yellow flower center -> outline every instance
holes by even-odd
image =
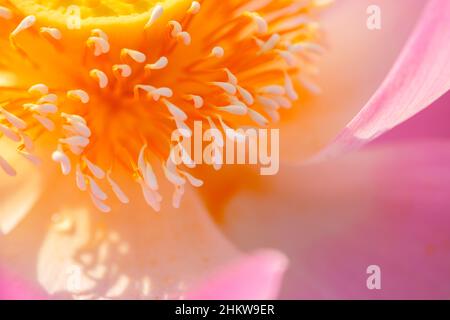
[[[149,205],[158,210],[162,198],[159,192],[159,179],[166,179],[175,186],[173,204],[177,207],[187,182],[198,187],[203,183],[189,173],[189,168],[175,165],[169,159],[172,146],[171,133],[178,128],[190,134],[194,121],[202,121],[205,127],[223,130],[252,126],[266,126],[278,120],[283,109],[289,109],[298,98],[297,89],[300,84],[313,89],[306,77],[316,70],[310,63],[322,50],[319,44],[319,28],[313,17],[318,8],[328,4],[328,0],[227,0],[223,1],[209,0],[198,1],[176,0],[161,1],[145,0],[116,0],[40,1],[15,0],[0,2],[0,46],[11,48],[0,54],[0,102],[0,134],[17,143],[18,152],[35,164],[41,161],[35,153],[35,145],[44,150],[50,149],[52,159],[60,164],[63,174],[73,173],[79,189],[89,192],[94,203],[101,211],[109,212],[108,198],[113,195],[126,204],[130,199],[113,177],[126,174],[141,185],[144,197]],[[11,175],[16,174],[13,165],[0,156],[0,166]],[[7,80],[6,75],[12,75],[13,80]]]

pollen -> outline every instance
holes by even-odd
[[[173,185],[172,205],[178,208],[187,184],[200,188],[204,183],[190,172],[195,166],[194,162],[176,166],[170,158],[173,147],[171,132],[182,128],[185,135],[192,135],[193,121],[202,121],[205,128],[218,128],[224,131],[246,127],[265,127],[276,123],[285,109],[290,109],[299,98],[299,88],[315,92],[319,90],[312,80],[315,68],[311,63],[324,51],[321,45],[321,31],[315,17],[331,1],[317,0],[224,0],[202,0],[71,1],[71,5],[65,6],[66,1],[0,1],[0,41],[2,48],[0,55],[0,75],[11,72],[19,80],[0,87],[0,137],[16,144],[18,153],[35,165],[51,160],[57,164],[62,174],[73,178],[77,188],[87,193],[95,206],[102,212],[110,212],[112,198],[124,204],[131,202],[127,190],[117,182],[126,179],[139,185],[143,197],[150,207],[159,212],[163,198],[159,185],[163,179]],[[13,164],[0,154],[0,169],[13,177],[17,173]],[[213,165],[218,170],[222,165],[218,162]]]

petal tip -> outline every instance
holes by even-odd
[[[247,300],[252,299],[260,300],[275,299],[280,291],[281,284],[284,274],[288,267],[289,263],[287,256],[277,250],[271,249],[261,249],[238,259],[232,262],[227,266],[217,271],[205,280],[194,290],[187,295],[187,299],[191,299],[226,300],[230,299]]]

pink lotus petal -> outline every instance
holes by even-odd
[[[87,299],[105,298],[118,299],[139,299],[176,298],[183,295],[192,282],[240,255],[233,244],[228,241],[213,222],[200,198],[191,190],[187,189],[179,209],[175,209],[169,200],[161,205],[161,211],[158,215],[149,207],[140,193],[140,188],[131,181],[122,183],[122,187],[136,195],[131,203],[126,206],[118,206],[107,215],[98,212],[85,194],[77,191],[72,179],[54,179],[42,191],[43,196],[23,221],[7,235],[0,238],[0,265],[2,261],[21,278],[37,287],[42,287],[51,298],[62,299],[80,298]],[[172,186],[162,183],[159,190],[172,192]],[[96,237],[100,232],[103,236],[101,240]]]
[[[195,290],[188,294],[187,299],[226,300],[238,299],[247,300],[253,299],[258,300],[269,299],[273,299],[277,297],[283,276],[288,264],[287,259],[284,255],[277,251],[271,250],[260,250],[248,256],[243,257],[212,275]]]
[[[339,153],[362,145],[370,141],[396,126],[427,107],[450,89],[450,2],[446,0],[430,0],[414,32],[385,81],[363,109],[347,126],[334,142],[321,153],[319,157],[332,156]]]
[[[450,295],[450,141],[430,143],[412,143],[405,145],[380,146],[361,150],[336,159],[308,166],[283,166],[279,175],[262,179],[259,191],[241,192],[227,207],[224,225],[226,233],[241,247],[254,248],[262,244],[278,248],[287,254],[291,262],[281,297],[290,299],[309,298],[403,298],[433,298],[448,299]],[[366,271],[370,265],[378,265],[381,269],[381,290],[369,290],[366,285],[368,275]]]
[[[45,299],[46,295],[41,291],[33,287],[27,283],[16,275],[8,271],[4,268],[0,266],[0,300],[36,300]]]
[[[450,114],[450,92],[447,92],[446,94],[435,102],[430,107],[416,115],[412,118],[396,127],[373,142],[375,144],[386,143],[390,143],[394,141],[408,141],[428,139],[450,138],[450,128],[449,124]]]
[[[300,99],[294,107],[292,116],[283,114],[280,125],[281,129],[280,151],[283,156],[283,161],[298,163],[318,153],[326,147],[361,110],[386,77],[412,33],[427,4],[425,0],[379,0],[375,2],[371,0],[347,0],[337,1],[320,15],[320,25],[325,33],[324,46],[327,52],[314,64],[321,72],[316,78],[317,84],[322,90],[321,94],[313,96],[307,92],[300,91]],[[374,31],[366,26],[367,8],[375,4],[380,7],[382,16],[382,28]]]

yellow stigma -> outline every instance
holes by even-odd
[[[34,153],[37,148],[59,164],[64,175],[72,174],[79,189],[88,192],[98,210],[109,212],[108,198],[112,195],[125,204],[130,199],[113,177],[126,175],[140,184],[147,203],[157,211],[160,206],[159,179],[166,179],[176,187],[172,203],[177,207],[187,182],[197,187],[203,183],[188,173],[189,168],[175,165],[168,160],[172,147],[171,134],[176,128],[191,131],[194,121],[203,121],[206,128],[235,129],[246,126],[266,126],[278,120],[282,109],[289,109],[298,97],[297,88],[302,84],[311,90],[315,88],[306,80],[313,67],[310,62],[321,51],[318,26],[314,19],[315,11],[329,2],[324,0],[206,0],[192,1],[118,0],[38,1],[20,0],[0,1],[0,136],[16,143],[18,152],[37,165],[42,160]],[[0,155],[0,167],[10,175],[16,174],[13,165]]]

